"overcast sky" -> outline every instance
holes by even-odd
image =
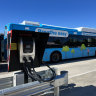
[[[42,24],[46,24],[58,26],[69,27],[73,28],[80,27],[87,27],[96,28],[96,0],[0,0],[0,32],[4,33],[4,26],[9,23],[20,23],[24,20],[32,21],[36,22],[40,22]]]

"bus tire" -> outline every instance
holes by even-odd
[[[55,63],[59,62],[62,58],[62,56],[60,52],[58,51],[56,51],[52,53],[50,57],[51,62]]]

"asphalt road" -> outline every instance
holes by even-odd
[[[96,96],[96,59],[94,58],[88,58],[90,59],[86,59],[79,61],[77,60],[76,62],[72,63],[71,62],[64,66],[64,69],[68,71],[69,73],[69,86],[67,88],[63,88],[63,86],[61,89],[60,96]]]
[[[60,96],[96,96],[96,58],[94,57],[90,58],[87,58],[74,60],[68,61],[62,61],[61,64],[57,65],[54,66],[59,68],[59,70],[66,70],[70,73],[67,74],[69,74],[68,78],[69,76],[69,82],[68,80],[69,84],[68,87],[61,87],[60,90]],[[54,96],[51,94],[49,95],[47,96]]]
[[[60,92],[60,96],[96,96],[96,74],[95,76],[96,72],[95,70],[94,72],[92,72],[82,75],[74,77],[70,79],[69,80],[69,86],[66,88],[63,87],[59,90],[62,90]]]
[[[95,57],[91,57],[91,58],[78,59],[74,60],[67,60],[60,62],[56,64],[51,64],[50,62],[51,67],[59,68],[57,69],[60,71],[61,71],[65,70],[69,72],[68,75],[69,80],[69,84],[68,87],[64,88],[66,87],[61,87],[60,90],[60,96],[96,96],[96,74],[95,76],[96,72],[96,59]],[[0,76],[1,77],[7,76],[9,75],[10,77],[10,73],[12,76],[12,73],[4,72],[3,74],[1,71]],[[37,71],[44,70],[48,69],[46,68],[48,67],[39,67],[41,68],[36,68]],[[3,75],[5,74],[7,73],[7,75]],[[48,95],[51,96],[51,95],[52,94]]]

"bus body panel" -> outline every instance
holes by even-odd
[[[60,52],[62,56],[62,60],[66,59],[77,58],[82,57],[95,56],[96,47],[86,47],[86,49],[85,50],[81,50],[81,48],[73,48],[69,48],[69,51],[67,52],[62,52],[62,48],[46,48],[44,53],[43,60],[43,61],[47,62],[50,61],[51,54],[56,51]],[[73,53],[72,54],[72,49],[74,49],[75,52]],[[89,54],[88,52],[89,49]]]

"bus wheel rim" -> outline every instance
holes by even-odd
[[[52,57],[52,61],[56,61],[54,62],[59,61],[60,58],[59,55],[60,54],[54,53]]]

